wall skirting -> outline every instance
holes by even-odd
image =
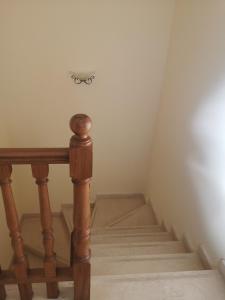
[[[207,269],[215,269],[216,267],[213,263],[211,258],[206,248],[203,244],[199,245],[199,247],[195,248],[188,233],[186,232],[183,233],[182,238],[180,238],[180,236],[176,227],[174,224],[170,227],[166,224],[165,220],[159,221],[159,217],[157,214],[153,204],[150,198],[145,196],[146,202],[150,204],[151,205],[156,219],[159,225],[161,222],[161,227],[167,231],[171,233],[175,240],[182,240],[188,252],[196,252],[199,256],[202,262],[203,266]],[[224,262],[224,266],[220,267],[224,270],[224,277],[225,275],[225,259]]]

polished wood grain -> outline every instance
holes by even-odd
[[[45,251],[44,267],[46,278],[56,278],[56,259],[54,251],[54,247],[53,224],[53,220],[49,198],[49,196],[47,184],[48,180],[49,168],[48,164],[34,164],[30,167],[32,167],[32,172],[33,176],[36,180],[36,184],[38,185],[39,200],[40,206],[40,212],[42,229],[43,237],[43,243]],[[57,282],[53,282],[51,283],[47,283],[47,297],[51,299],[57,298],[59,294],[59,291]]]
[[[5,148],[0,149],[0,164],[30,164],[37,163],[58,164],[65,164],[69,163],[69,149],[67,148],[12,148],[7,148]]]
[[[73,271],[71,267],[58,267],[57,269],[57,273],[55,278],[46,278],[44,269],[42,268],[33,268],[29,270],[28,279],[29,282],[32,283],[54,282],[56,281],[59,282],[63,282],[72,281],[73,277]],[[16,284],[17,280],[13,272],[9,270],[3,270],[1,275],[0,277],[0,281],[2,285],[9,285]]]
[[[5,300],[6,298],[6,292],[4,284],[1,284],[0,282],[0,300]],[[0,278],[2,275],[2,270],[0,265]]]
[[[90,251],[89,247],[90,225],[90,203],[89,196],[90,182],[92,175],[92,141],[88,134],[91,127],[91,120],[87,115],[80,114],[72,117],[70,122],[70,126],[74,134],[71,139],[69,148],[28,148],[0,149],[0,182],[5,209],[6,217],[14,251],[13,271],[9,270],[0,271],[0,300],[5,300],[6,295],[4,285],[9,284],[18,284],[21,300],[31,300],[33,295],[31,283],[41,283],[45,282],[47,285],[47,294],[48,298],[55,298],[59,296],[58,286],[58,282],[63,281],[69,281],[73,280],[75,284],[74,295],[74,300],[90,300]],[[37,182],[39,198],[41,221],[43,233],[43,243],[45,251],[44,268],[38,269],[30,269],[24,251],[23,240],[21,235],[17,212],[13,196],[11,185],[12,164],[30,164],[32,168],[32,173]],[[54,249],[54,239],[52,227],[52,215],[47,185],[49,170],[49,164],[69,164],[70,174],[74,188],[73,223],[73,231],[71,234],[71,266],[64,268],[56,267],[56,263]]]
[[[11,186],[11,181],[12,165],[0,165],[0,182],[4,204],[7,224],[10,232],[10,236],[12,241],[12,245],[14,252],[15,256],[14,267],[14,273],[17,280],[20,294],[21,300],[28,300],[32,299],[32,288],[30,283],[28,283],[28,268],[29,268],[27,260],[25,256],[24,249],[23,240],[21,235],[19,223],[18,216],[15,203]]]
[[[74,134],[70,141],[69,159],[70,163],[70,174],[74,187],[74,202],[73,219],[74,227],[71,240],[71,264],[73,269],[74,283],[75,281],[74,298],[76,300],[90,300],[90,251],[89,247],[90,237],[90,195],[89,197],[90,182],[92,175],[92,141],[88,134],[91,127],[91,120],[88,116],[81,114],[73,116],[70,122],[70,126]]]

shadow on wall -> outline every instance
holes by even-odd
[[[225,154],[225,135],[223,134],[225,131],[225,120],[224,116],[225,110],[225,77],[223,80],[219,81],[213,92],[206,97],[193,116],[192,131],[191,130],[194,148],[196,152],[195,154],[190,152],[190,158],[187,157],[187,167],[189,171],[189,175],[196,192],[197,197],[199,200],[198,205],[199,219],[202,220],[202,227],[205,228],[205,236],[206,240],[210,240],[213,245],[217,245],[218,241],[224,241],[221,238],[221,233],[225,231]],[[225,243],[223,243],[223,249],[225,249]],[[225,252],[220,254],[220,257],[223,253],[224,258]]]
[[[153,147],[150,183],[151,197],[157,212],[161,219],[165,219],[168,225],[175,224],[179,234],[187,232],[193,240],[194,244],[204,243],[215,262],[218,258],[225,257],[225,241],[224,237],[225,227],[225,122],[225,41],[224,37],[225,15],[225,3],[221,1],[210,2],[206,0],[204,7],[192,0],[178,3],[175,25],[169,57],[167,77],[166,79]]]

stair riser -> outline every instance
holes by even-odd
[[[158,258],[144,258],[136,259],[132,257],[127,259],[122,258],[108,259],[110,260],[99,258],[92,258],[92,275],[118,275],[129,274],[148,273],[169,272],[182,271],[203,270],[203,266],[197,257],[194,256],[180,257],[176,255],[172,258],[164,258],[166,257]]]
[[[173,239],[171,235],[169,234],[161,235],[157,234],[159,235],[145,235],[139,236],[141,235],[129,236],[124,236],[118,237],[120,236],[115,237],[109,236],[104,237],[98,236],[100,237],[94,236],[92,236],[91,241],[94,244],[105,244],[124,243],[131,243],[148,242],[167,241],[172,241]]]
[[[123,256],[138,255],[142,255],[163,254],[185,253],[187,252],[183,245],[181,244],[175,244],[177,245],[173,245],[145,246],[139,246],[133,247],[127,246],[109,247],[103,247],[105,246],[97,247],[93,246],[92,249],[92,256],[95,257],[106,257],[122,255]]]
[[[142,234],[156,232],[161,232],[163,231],[161,227],[159,226],[155,226],[151,228],[135,229],[124,229],[120,228],[119,230],[115,229],[108,230],[104,229],[100,230],[93,230],[91,231],[92,235],[107,235],[124,234]]]

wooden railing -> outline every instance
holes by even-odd
[[[57,298],[59,294],[58,282],[67,281],[74,281],[74,300],[90,300],[90,251],[89,246],[90,224],[90,211],[89,190],[90,182],[92,175],[92,141],[88,134],[91,127],[91,120],[88,116],[79,114],[72,117],[70,122],[70,126],[74,134],[71,138],[69,148],[13,149],[0,149],[0,183],[4,204],[7,224],[9,229],[14,254],[13,271],[9,270],[0,270],[0,300],[4,300],[6,297],[5,285],[12,284],[18,284],[19,291],[21,300],[31,300],[33,295],[32,288],[32,283],[46,283],[48,298]],[[30,268],[24,249],[23,239],[21,235],[20,226],[16,207],[13,195],[11,183],[12,164],[30,164],[38,189],[40,208],[40,215],[43,237],[43,245],[45,253],[43,264],[43,268]],[[47,184],[49,171],[49,164],[69,164],[70,170],[70,175],[74,188],[74,195],[73,216],[74,228],[71,234],[71,264],[67,267],[57,267],[54,249],[54,238],[52,222],[52,214],[51,210]]]

